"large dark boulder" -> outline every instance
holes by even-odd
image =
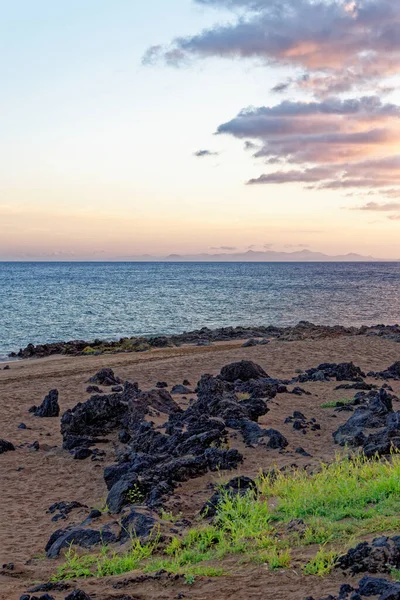
[[[389,573],[394,569],[400,569],[400,536],[392,538],[382,537],[374,539],[371,543],[365,542],[359,543],[355,548],[351,548],[346,554],[338,558],[336,566],[344,571],[348,571],[353,575],[364,572],[375,573]]]
[[[131,466],[129,462],[119,464],[111,465],[105,468],[104,473],[104,479],[108,490],[110,491],[116,482],[120,480],[124,476],[131,470]]]
[[[15,451],[15,448],[13,444],[12,443],[5,440],[1,440],[0,438],[0,454],[11,451]]]
[[[335,443],[357,447],[361,447],[367,457],[390,454],[393,448],[400,448],[400,413],[393,413],[392,402],[393,397],[383,388],[379,390],[372,390],[367,394],[363,392],[356,394],[354,403],[362,403],[346,423],[341,426],[333,434]],[[372,429],[380,431],[368,431]]]
[[[67,436],[96,436],[103,435],[116,428],[121,428],[129,412],[128,404],[122,400],[120,394],[111,394],[109,395],[97,395],[93,396],[87,401],[83,403],[79,403],[72,409],[66,411],[63,415],[61,421],[61,432],[64,438],[64,443]]]
[[[233,382],[237,380],[248,381],[252,379],[265,378],[269,377],[261,366],[251,361],[244,360],[239,362],[228,364],[221,369],[220,376],[223,381]]]
[[[388,427],[383,430],[374,434],[370,434],[365,440],[363,444],[363,451],[366,457],[371,458],[376,455],[382,456],[390,454],[393,450],[400,450],[400,429],[392,429]]]
[[[396,380],[400,380],[400,361],[397,361],[386,369],[382,371],[378,372],[371,372],[367,375],[372,376],[378,379],[382,379],[386,380],[391,379]]]
[[[223,450],[215,448],[209,448],[205,451],[204,455],[207,461],[208,467],[212,472],[223,470],[232,470],[237,468],[239,464],[243,462],[243,455],[239,451],[235,449]]]
[[[45,418],[58,417],[60,413],[60,409],[58,401],[58,390],[53,388],[44,399],[41,405],[38,407],[35,406],[31,408],[29,412],[31,412],[37,417]]]
[[[239,381],[235,382],[235,393],[249,393],[252,398],[266,398],[268,399],[273,398],[279,393],[283,393],[287,392],[287,384],[290,382],[271,378],[261,378],[257,379],[252,379],[245,382]]]
[[[119,513],[123,507],[129,504],[140,504],[145,497],[142,490],[137,473],[129,471],[124,475],[113,485],[108,494],[106,503],[108,508],[111,513]]]
[[[267,407],[267,403],[261,398],[252,398],[240,401],[239,403],[246,411],[248,415],[250,420],[257,422],[260,417],[263,416],[269,412],[269,408]]]
[[[379,600],[400,600],[400,583],[395,583],[383,579],[366,576],[359,581],[358,588],[359,594],[366,597],[379,596]]]
[[[76,545],[88,549],[94,546],[104,544],[116,542],[116,536],[111,532],[105,529],[101,530],[101,531],[76,527],[77,528],[71,527],[64,530],[58,530],[52,534],[45,548],[46,554],[48,558],[55,558],[59,556],[60,552],[63,548],[67,548],[72,545]]]
[[[89,382],[96,385],[113,386],[122,383],[122,380],[116,376],[111,368],[103,368],[97,373],[89,379]]]
[[[163,389],[154,389],[147,392],[141,392],[137,399],[145,402],[147,406],[164,413],[168,414],[173,413],[182,412],[182,410],[179,406],[173,399],[171,395],[167,390]]]
[[[316,381],[328,381],[335,378],[338,381],[346,381],[361,382],[366,375],[362,370],[351,362],[347,363],[322,363],[315,368],[307,369],[306,372],[300,375],[295,379],[299,382]]]
[[[121,519],[121,535],[120,540],[123,542],[133,537],[144,540],[150,536],[155,526],[156,522],[155,518],[147,511],[139,511],[132,507],[127,514]]]
[[[288,446],[288,442],[284,435],[278,431],[274,429],[265,430],[265,435],[268,439],[266,446],[272,449],[283,449]]]

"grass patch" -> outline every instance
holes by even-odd
[[[275,520],[301,519],[313,517],[322,517],[334,522],[347,518],[362,520],[379,515],[393,515],[400,507],[400,456],[394,453],[390,460],[368,459],[361,455],[345,459],[337,457],[333,463],[321,465],[319,472],[311,475],[304,471],[299,470],[289,474],[280,472],[262,477],[260,481],[261,493],[267,498],[278,498],[278,504],[273,516]]]
[[[322,577],[330,574],[334,567],[339,554],[333,550],[325,550],[325,548],[320,548],[315,557],[304,566],[302,570],[305,575],[313,575]]]
[[[400,581],[400,569],[392,569],[391,571],[391,575],[395,581]]]
[[[355,400],[353,399],[348,398],[338,401],[330,401],[322,404],[320,408],[335,408],[341,406],[346,406],[350,404]]]
[[[144,560],[152,555],[158,546],[158,536],[154,541],[143,545],[138,539],[132,539],[130,549],[126,552],[122,553],[118,553],[107,546],[103,546],[99,554],[94,554],[82,555],[71,545],[65,555],[66,562],[60,566],[52,580],[56,581],[90,577],[101,577],[122,574],[137,569],[142,562]]]
[[[243,495],[232,497],[222,491],[222,498],[212,524],[201,523],[181,537],[173,537],[166,547],[160,548],[159,533],[146,545],[133,538],[128,552],[117,553],[104,546],[99,554],[81,556],[71,547],[66,554],[66,563],[59,568],[55,576],[57,580],[81,577],[115,575],[141,568],[146,572],[154,572],[161,569],[189,577],[219,576],[224,574],[223,569],[215,568],[215,562],[229,556],[240,555],[248,561],[267,565],[269,569],[289,568],[291,563],[291,547],[319,545],[314,558],[302,566],[303,574],[322,576],[327,574],[333,569],[337,556],[344,551],[346,542],[354,542],[363,535],[393,531],[400,527],[400,454],[395,453],[388,459],[374,458],[370,460],[361,455],[343,459],[338,456],[331,465],[321,464],[318,472],[310,473],[300,469],[291,473],[276,471],[258,478],[258,495],[251,491]],[[294,519],[301,519],[305,524],[296,532],[287,530],[287,524]],[[165,520],[173,520],[174,516],[164,513]],[[335,544],[335,549],[326,545]]]

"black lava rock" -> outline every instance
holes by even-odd
[[[58,401],[58,390],[53,388],[44,399],[42,403],[39,407],[35,407],[33,411],[34,416],[44,418],[51,418],[58,417],[60,413],[60,409]]]
[[[225,381],[232,382],[237,380],[248,381],[252,379],[265,378],[269,377],[261,366],[251,361],[244,360],[239,362],[228,364],[221,369],[220,378]]]
[[[12,443],[5,440],[1,440],[0,438],[0,454],[11,451],[15,451],[15,448],[13,444]]]

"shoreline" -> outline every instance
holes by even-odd
[[[266,344],[272,340],[289,341],[347,336],[374,335],[400,342],[400,328],[398,324],[387,325],[383,324],[355,326],[331,325],[319,325],[306,321],[300,321],[297,325],[284,327],[270,325],[266,326],[231,326],[212,329],[207,327],[183,333],[151,336],[134,336],[111,340],[95,339],[91,341],[81,340],[74,340],[35,344],[30,343],[19,351],[0,355],[0,364],[17,361],[22,359],[41,358],[58,355],[65,356],[81,356],[123,353],[140,353],[162,348],[179,347],[183,345],[207,346],[219,342],[241,341],[250,340],[251,345]]]

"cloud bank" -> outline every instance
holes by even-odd
[[[391,198],[400,198],[400,107],[383,99],[393,88],[400,62],[400,2],[392,0],[194,0],[195,4],[231,12],[232,19],[227,23],[218,24],[195,35],[177,37],[168,47],[154,46],[147,51],[144,61],[151,62],[159,60],[176,65],[210,57],[255,61],[270,67],[290,67],[293,75],[276,85],[272,90],[276,94],[298,91],[311,97],[308,101],[283,101],[274,105],[245,108],[218,127],[217,133],[244,140],[246,149],[267,166],[259,176],[247,181],[249,185],[299,183],[310,189],[351,190],[370,191]]]

